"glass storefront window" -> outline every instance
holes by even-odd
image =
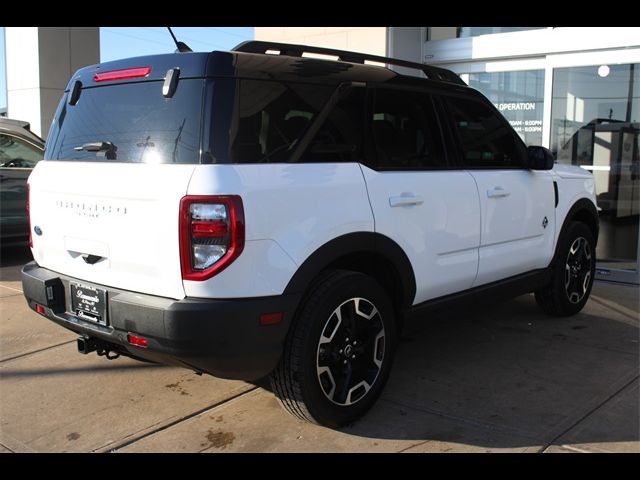
[[[546,28],[547,27],[457,27],[456,37],[461,38],[472,37],[481,35],[497,33],[503,33],[530,30]]]
[[[640,172],[639,149],[640,121],[640,64],[602,65],[553,69],[551,148],[558,162],[577,165],[593,172],[595,178],[597,201],[600,208],[600,237],[596,252],[600,267],[627,270],[636,270],[638,257],[638,231],[640,207]]]
[[[542,130],[544,87],[544,70],[528,70],[526,71],[479,73],[469,73],[469,85],[483,93],[505,117],[527,145],[542,145]]]

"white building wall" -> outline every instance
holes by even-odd
[[[5,27],[6,68],[7,76],[7,97],[8,117],[30,122],[32,131],[45,138],[59,100],[70,77],[78,68],[100,62],[99,27]]]
[[[255,40],[300,44],[360,52],[383,56],[387,56],[387,27],[255,27]]]

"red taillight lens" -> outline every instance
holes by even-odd
[[[132,334],[128,334],[127,337],[127,342],[131,344],[136,346],[145,348],[148,347],[148,342],[146,338],[140,337]]]
[[[93,78],[94,82],[111,81],[121,79],[129,79],[141,77],[145,77],[149,75],[152,69],[151,67],[139,67],[135,68],[126,69],[95,73]]]
[[[192,236],[197,237],[224,237],[228,233],[228,229],[226,221],[192,221],[191,228]]]
[[[244,248],[245,235],[243,206],[241,198],[235,195],[225,195],[223,196],[187,196],[182,199],[180,205],[180,249],[182,273],[183,279],[188,280],[200,281],[210,278],[224,269],[238,257]]]
[[[28,223],[29,234],[28,239],[28,243],[30,248],[33,248],[33,241],[32,236],[30,206],[30,186],[28,182],[27,184],[27,202],[26,206]]]
[[[35,308],[36,312],[42,315],[45,315],[46,312],[45,307],[39,304],[35,304]]]

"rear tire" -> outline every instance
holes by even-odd
[[[350,423],[368,411],[382,391],[389,375],[396,342],[394,309],[386,293],[375,280],[364,274],[342,270],[333,270],[324,273],[313,286],[303,302],[287,338],[282,358],[270,377],[272,389],[286,411],[303,420],[334,428]]]
[[[536,302],[545,313],[555,316],[568,316],[578,313],[585,305],[589,297],[595,274],[595,243],[593,235],[588,226],[581,222],[574,221],[569,226],[558,242],[556,258],[552,266],[552,279],[547,286],[535,292]]]

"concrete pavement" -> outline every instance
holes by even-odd
[[[379,402],[364,418],[338,431],[312,425],[294,419],[282,410],[264,382],[257,385],[198,376],[186,370],[120,359],[111,362],[94,354],[85,356],[76,353],[75,336],[27,309],[20,289],[19,268],[29,257],[23,249],[4,250],[0,272],[0,451],[233,452],[473,452],[496,451],[540,452],[621,451],[640,452],[638,288],[597,283],[589,303],[579,315],[565,319],[548,318],[539,311],[531,295],[470,311],[447,312],[407,324],[402,336],[390,380]]]

